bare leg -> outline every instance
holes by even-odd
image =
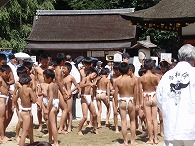
[[[24,111],[26,112],[22,111],[21,114],[21,115],[23,122],[23,129],[19,144],[20,146],[24,146],[25,142],[25,137],[26,139],[27,132],[29,128],[31,120],[30,113],[30,111]]]
[[[6,107],[6,118],[4,122],[5,122],[5,124],[4,128],[6,129],[11,121],[13,115],[12,106],[12,101],[11,96],[8,101],[8,105]]]
[[[106,99],[106,94],[105,96],[102,100],[105,105],[107,109],[106,123],[106,124],[110,124],[109,120],[110,118],[110,101],[108,101],[107,97]]]
[[[136,129],[136,122],[135,117],[136,119],[135,114],[136,116],[135,112],[135,108],[134,103],[130,102],[128,104],[128,111],[130,120],[130,124],[131,138],[131,145],[137,145],[136,141],[135,143]]]
[[[64,125],[67,113],[68,113],[67,110],[68,107],[67,106],[66,102],[64,100],[62,95],[60,93],[59,97],[60,101],[60,106],[62,110],[62,113],[60,121],[60,125],[58,131],[59,134],[64,133],[63,130]]]
[[[154,143],[157,144],[159,143],[158,136],[157,138],[158,131],[158,127],[157,114],[157,106],[155,105],[153,106],[152,107],[152,119],[153,123],[154,135]]]
[[[114,121],[115,129],[115,133],[120,133],[118,127],[118,115],[114,113]],[[115,106],[114,98],[112,99],[113,107],[113,111],[114,111],[116,107]]]
[[[49,114],[45,113],[46,109],[45,105],[42,105],[43,111],[43,119],[45,120],[47,128],[48,130],[48,115]],[[44,134],[43,137],[48,136],[48,132],[47,134]]]
[[[94,133],[97,134],[98,134],[97,129],[97,115],[95,107],[92,101],[89,105],[89,109],[92,116],[94,127]]]
[[[38,131],[42,131],[42,124],[43,126],[42,117],[42,101],[43,97],[38,97],[37,100],[38,105],[37,106],[37,114],[39,126]]]
[[[49,113],[49,130],[50,128],[49,132],[50,130],[52,131],[50,132],[49,133],[50,136],[52,134],[54,140],[54,144],[52,145],[57,146],[58,146],[58,142],[57,135],[58,135],[57,126],[56,120],[57,116],[57,109],[54,107],[52,107],[51,111]],[[48,137],[50,137],[49,140],[50,142],[51,140],[51,136]]]
[[[102,127],[101,126],[101,116],[102,110],[101,99],[100,101],[97,97],[96,99],[98,111],[97,118],[98,124],[98,128]]]
[[[164,128],[163,121],[162,112],[159,110],[158,109],[160,123],[160,134],[163,138],[164,136]]]
[[[30,115],[30,125],[28,130],[29,140],[30,138],[30,143],[33,143],[34,142],[33,131],[33,117],[34,116]]]
[[[0,123],[2,123],[4,124],[0,124],[0,139],[1,137],[0,141],[3,142],[3,143],[8,141],[6,137],[5,138],[4,128],[5,130],[4,125],[5,111],[5,99],[4,98],[0,98],[0,112],[1,110],[0,115]]]
[[[87,127],[91,128],[92,126],[93,128],[93,117],[91,113],[90,114],[90,119],[89,123]]]
[[[16,126],[16,132],[15,139],[18,143],[20,139],[19,136],[20,129],[22,125],[22,119],[20,114],[17,108],[16,111],[16,112],[18,116],[18,122]]]
[[[69,116],[68,120],[69,118],[68,122],[69,120],[68,126],[68,130],[67,130],[69,134],[72,130],[72,107],[73,99],[71,96],[71,98],[67,100],[68,111],[69,115],[68,118]]]
[[[152,129],[153,129],[152,126],[152,118],[151,111],[152,113],[151,109],[152,110],[149,102],[149,105],[144,105],[146,115],[147,125],[149,140],[145,143],[149,144],[153,144]]]
[[[83,117],[79,123],[78,130],[78,134],[80,135],[84,135],[82,133],[82,129],[83,125],[87,119],[88,107],[87,103],[85,102],[87,101],[82,101],[86,99],[81,99],[82,109]]]
[[[127,134],[127,126],[126,111],[126,102],[124,101],[120,101],[119,104],[120,113],[121,119],[122,133],[124,141],[124,144],[122,145],[128,145]]]

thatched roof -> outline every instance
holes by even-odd
[[[117,46],[128,46],[120,43],[124,42],[128,44],[129,48],[131,40],[135,38],[136,32],[135,26],[129,26],[128,20],[124,19],[120,16],[121,11],[117,13],[105,13],[98,11],[74,11],[75,10],[69,11],[60,11],[54,10],[56,11],[42,11],[42,13],[38,12],[39,15],[35,17],[32,30],[27,40],[30,44],[26,47],[29,48],[36,44],[48,44],[48,46],[52,44],[56,44],[55,47],[62,47],[75,48],[79,47],[85,48],[89,47],[93,48],[99,48],[97,47],[104,48],[113,47],[113,44],[120,44]]]
[[[195,1],[193,0],[161,0],[159,3],[152,7],[144,10],[137,11],[133,13],[126,14],[122,14],[125,18],[134,22],[163,22],[186,22],[184,23],[191,22],[195,22]]]

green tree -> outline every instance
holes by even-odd
[[[36,10],[41,9],[54,9],[54,5],[52,5],[56,2],[53,0],[10,0],[9,2],[0,9],[0,47],[10,47],[14,49],[13,52],[23,51],[26,45],[26,39],[29,35],[32,27],[33,18],[36,13]]]

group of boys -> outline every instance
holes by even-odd
[[[32,103],[37,103],[37,113],[39,124],[39,130],[42,131],[42,117],[45,121],[48,129],[49,142],[56,146],[58,146],[58,142],[57,135],[63,133],[69,133],[72,129],[72,112],[73,94],[76,90],[78,93],[78,98],[81,98],[81,104],[83,116],[78,127],[78,134],[83,135],[82,129],[87,120],[88,109],[90,112],[90,119],[89,126],[93,126],[93,132],[98,135],[98,131],[97,129],[101,127],[101,119],[102,107],[101,102],[105,103],[107,110],[106,124],[109,124],[110,110],[110,97],[114,96],[112,99],[114,115],[114,122],[116,133],[119,133],[118,124],[118,112],[120,113],[122,125],[122,133],[124,140],[124,146],[128,145],[127,134],[127,123],[126,116],[127,110],[130,117],[131,145],[136,145],[135,139],[136,125],[136,118],[138,115],[144,120],[143,115],[147,116],[146,117],[147,128],[149,139],[147,142],[149,144],[158,143],[157,132],[158,125],[157,120],[156,87],[160,79],[158,76],[153,73],[155,62],[150,59],[144,61],[145,74],[139,78],[134,76],[134,65],[126,63],[126,57],[122,63],[116,63],[113,67],[114,73],[109,80],[108,78],[110,71],[108,68],[102,68],[98,74],[90,58],[85,58],[83,61],[84,67],[79,70],[81,78],[81,81],[76,81],[75,77],[71,75],[71,71],[74,65],[66,61],[66,56],[62,53],[58,53],[56,57],[57,66],[53,67],[49,66],[49,60],[48,55],[44,54],[40,55],[39,59],[40,63],[38,66],[33,66],[32,62],[24,62],[22,66],[17,69],[17,72],[19,79],[15,84],[14,92],[10,92],[9,87],[10,85],[14,84],[14,79],[13,74],[10,68],[6,63],[7,60],[5,54],[0,54],[0,108],[2,112],[0,112],[0,122],[5,123],[5,124],[0,125],[0,135],[2,143],[10,140],[5,135],[5,130],[11,120],[10,115],[11,113],[12,115],[15,107],[16,109],[18,117],[18,122],[16,128],[16,140],[18,140],[20,146],[25,145],[25,139],[27,134],[29,135],[30,143],[34,143],[33,134],[33,121],[31,111]],[[59,127],[57,130],[57,116],[60,107],[62,114]],[[96,99],[98,111],[97,113],[93,101],[95,99]],[[23,129],[20,139],[19,136],[19,132],[21,125]]]

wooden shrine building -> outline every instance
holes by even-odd
[[[105,58],[106,55],[113,55],[115,52],[130,48],[131,46],[131,42],[134,41],[135,43],[136,27],[132,25],[129,25],[129,21],[123,18],[122,18],[120,14],[127,14],[131,13],[134,9],[129,8],[127,9],[121,9],[99,10],[38,10],[37,14],[34,18],[33,26],[30,35],[27,40],[27,44],[26,49],[30,51],[37,50],[41,50],[45,51],[50,54],[55,54],[59,52],[63,52],[67,54],[70,54],[73,58],[82,55],[82,56],[95,57]]]

